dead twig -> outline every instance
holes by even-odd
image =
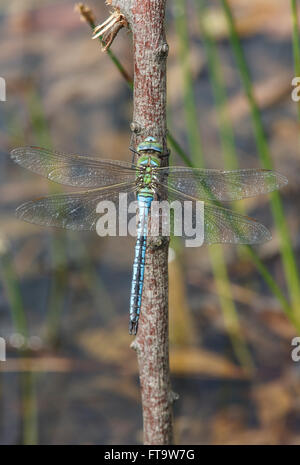
[[[100,37],[105,44],[102,51],[106,51],[110,46],[120,30],[124,27],[128,27],[128,23],[124,15],[120,13],[119,9],[116,9],[109,17],[108,19],[94,29],[93,37],[91,38],[95,39]]]

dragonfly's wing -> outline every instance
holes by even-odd
[[[233,211],[211,203],[204,202],[204,243],[210,244],[219,243],[244,244],[257,244],[262,243],[271,239],[271,235],[267,228],[252,218],[241,215]],[[180,202],[181,206],[182,224],[184,225],[183,217],[185,210],[185,206],[184,202],[188,201],[192,202],[192,206],[191,221],[192,227],[196,227],[196,224],[202,224],[199,212],[195,207],[197,199],[184,195],[179,192],[169,188],[168,193],[168,200],[170,204],[174,201]],[[182,237],[185,239],[192,239],[186,234],[184,226],[182,229]]]
[[[275,171],[260,169],[247,169],[228,171],[224,171],[209,169],[202,169],[171,166],[172,167],[157,169],[164,176],[164,180],[170,187],[200,200],[210,200],[229,201],[242,199],[273,191],[280,188],[288,182],[286,178]]]
[[[209,244],[218,243],[247,244],[259,244],[267,241],[271,239],[271,235],[267,228],[256,220],[252,218],[241,215],[233,211],[217,206],[206,203],[204,205],[204,242]]]
[[[136,168],[131,163],[109,160],[104,160],[76,155],[67,154],[36,147],[22,147],[14,149],[11,154],[12,159],[21,166],[46,177],[51,180],[62,184],[79,187],[93,188],[134,181],[136,174]]]
[[[119,194],[124,193],[129,194],[127,200],[128,204],[135,199],[135,193],[136,187],[135,183],[126,183],[111,187],[67,194],[58,194],[45,197],[32,201],[27,202],[18,207],[16,211],[17,216],[21,219],[28,222],[40,225],[64,228],[74,230],[94,230],[100,215],[96,210],[100,201],[109,201],[113,202],[116,208],[116,219],[118,219],[119,213]]]

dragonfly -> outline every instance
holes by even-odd
[[[176,166],[162,167],[163,147],[154,136],[149,136],[137,146],[136,152],[138,156],[137,163],[102,159],[53,151],[37,147],[22,147],[12,150],[11,157],[19,165],[47,178],[52,181],[66,185],[81,188],[77,192],[55,194],[24,203],[17,208],[16,213],[19,218],[28,222],[51,227],[58,227],[74,230],[95,230],[99,217],[97,206],[101,201],[110,200],[116,205],[116,211],[119,216],[118,203],[120,193],[126,193],[130,199],[136,199],[138,206],[137,234],[134,257],[129,314],[129,333],[133,335],[137,334],[142,301],[150,208],[154,199],[159,201],[166,198],[169,202],[173,200],[184,202],[188,200],[195,202],[200,200],[204,202],[204,243],[259,244],[271,239],[270,233],[266,227],[255,220],[224,207],[220,202],[229,202],[271,192],[287,184],[287,179],[276,171],[261,169],[243,169],[227,171]]]

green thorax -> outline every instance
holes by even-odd
[[[161,162],[156,153],[162,153],[162,146],[158,143],[156,139],[152,137],[148,137],[137,147],[137,151],[141,154],[137,162],[137,176],[140,177],[140,186],[139,195],[146,197],[153,197],[154,193],[155,177],[155,169],[160,167]]]
[[[148,153],[148,154],[141,155],[137,163],[138,168],[137,172],[137,176],[140,177],[140,181],[141,187],[139,191],[139,195],[142,195],[148,197],[153,197],[154,191],[155,176],[156,174],[154,169],[160,167],[160,161],[158,157],[152,154]]]

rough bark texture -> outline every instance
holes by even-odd
[[[139,326],[138,335],[132,346],[137,352],[140,376],[144,426],[144,444],[166,445],[172,443],[172,395],[170,386],[168,325],[168,241],[148,244],[146,256],[146,266],[141,315]],[[108,3],[120,10],[126,17],[133,35],[134,61],[134,113],[131,128],[133,132],[132,145],[134,147],[149,135],[155,136],[163,145],[166,150],[166,62],[168,51],[164,30],[165,0],[112,0]],[[162,163],[166,164],[168,158],[163,158]]]

